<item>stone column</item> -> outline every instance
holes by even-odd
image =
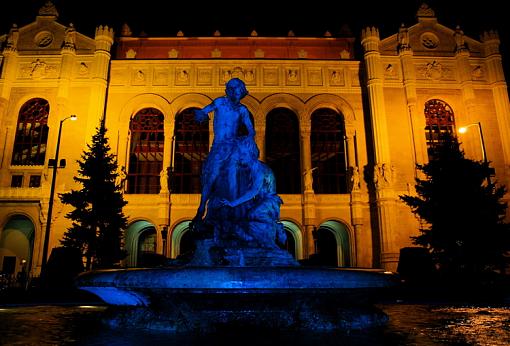
[[[311,125],[309,122],[301,125],[300,133],[301,145],[302,176],[304,180],[302,184],[303,188],[303,195],[302,199],[303,209],[303,224],[305,225],[304,244],[304,259],[315,253],[315,244],[312,231],[315,229],[316,217],[316,198],[312,187],[311,168],[312,170],[310,141],[311,129]],[[304,173],[305,173],[310,175],[307,179]]]
[[[402,24],[399,30],[398,38],[399,42],[397,49],[399,54],[402,71],[403,83],[407,105],[409,121],[412,129],[411,138],[413,146],[415,163],[423,164],[428,162],[428,156],[426,143],[423,139],[426,137],[425,130],[426,124],[424,114],[419,112],[417,105],[416,78],[416,73],[413,58],[413,52],[408,39],[408,29]],[[418,174],[415,171],[415,176]]]
[[[484,50],[484,55],[486,60],[487,78],[492,91],[495,105],[495,110],[499,132],[502,144],[501,146],[504,160],[503,166],[505,171],[498,174],[500,182],[508,187],[510,183],[510,106],[508,94],[508,90],[503,68],[501,55],[499,51],[500,40],[497,32],[491,31],[483,33],[482,38]],[[510,209],[507,212],[510,218]]]
[[[376,194],[376,202],[378,213],[378,220],[381,243],[381,263],[384,268],[390,270],[395,270],[397,265],[399,252],[398,247],[394,240],[394,225],[391,219],[393,214],[396,213],[395,206],[395,198],[392,187],[392,181],[391,174],[393,167],[391,164],[386,112],[384,97],[383,78],[381,55],[379,49],[379,45],[380,41],[378,29],[373,28],[367,28],[362,31],[362,45],[364,49],[364,57],[366,68],[367,85],[374,151],[374,182]]]
[[[110,52],[113,41],[114,31],[107,26],[100,26],[96,28],[95,39],[96,47],[94,53],[94,58],[92,74],[91,93],[90,99],[89,114],[87,124],[87,132],[86,137],[88,141],[95,132],[96,127],[98,127],[103,117],[106,117],[106,109],[105,104],[108,85],[108,78],[111,56]]]

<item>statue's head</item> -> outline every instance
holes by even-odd
[[[226,92],[227,96],[231,99],[238,98],[237,101],[238,101],[247,95],[248,95],[248,91],[247,91],[245,83],[240,79],[238,78],[231,78],[226,84]]]

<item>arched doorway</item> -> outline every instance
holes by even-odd
[[[30,273],[33,255],[33,248],[35,229],[34,225],[30,219],[22,215],[15,215],[10,218],[1,231],[0,238],[0,269],[2,273],[6,275],[11,282],[15,282],[17,277],[20,277],[20,273],[23,273],[25,278]]]
[[[183,254],[189,251],[194,250],[194,243],[191,238],[191,234],[189,232],[189,227],[190,221],[183,221],[176,225],[172,231],[171,238],[171,258],[175,258],[182,254]]]
[[[299,260],[303,259],[302,244],[302,235],[301,231],[298,226],[294,223],[290,221],[282,221],[287,236],[286,247],[287,251],[292,254],[295,259]]]
[[[157,251],[157,246],[156,248],[157,241],[156,228],[152,223],[145,221],[136,221],[129,226],[126,232],[125,248],[128,253],[126,260],[126,267],[136,267],[144,265],[144,257],[155,255]]]
[[[321,264],[329,266],[336,266],[347,267],[351,266],[351,248],[349,232],[345,225],[337,221],[325,221],[318,229],[316,235],[316,240],[317,254],[320,258]]]

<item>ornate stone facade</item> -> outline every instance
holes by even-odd
[[[130,122],[141,109],[157,109],[164,117],[164,138],[160,168],[155,174],[160,190],[152,194],[126,193],[125,214],[129,216],[131,226],[126,232],[127,266],[136,266],[142,243],[150,238],[154,242],[153,251],[174,257],[179,254],[188,223],[194,215],[200,197],[196,194],[171,193],[161,173],[174,166],[176,115],[188,108],[200,108],[224,93],[225,82],[234,77],[242,79],[251,92],[243,101],[253,117],[262,160],[266,158],[266,117],[275,109],[287,109],[295,115],[298,124],[300,193],[280,194],[283,200],[281,216],[287,231],[293,238],[292,251],[298,259],[307,258],[319,250],[321,229],[329,232],[336,243],[336,263],[345,266],[396,268],[400,248],[411,245],[410,237],[417,234],[418,224],[408,207],[399,201],[398,196],[407,193],[417,173],[414,165],[428,161],[425,128],[424,104],[430,99],[440,99],[452,108],[457,127],[479,121],[484,124],[487,154],[496,171],[497,180],[508,186],[510,182],[510,112],[506,82],[502,67],[497,32],[484,33],[481,41],[465,36],[459,28],[451,29],[439,24],[430,8],[419,8],[417,24],[382,39],[377,28],[365,28],[359,38],[302,38],[294,36],[283,38],[260,37],[254,34],[241,40],[220,36],[191,38],[181,34],[167,38],[135,38],[127,26],[117,38],[117,51],[110,52],[115,35],[109,27],[98,26],[94,39],[81,34],[78,28],[59,24],[56,10],[45,6],[33,23],[20,28],[14,27],[1,37],[0,123],[0,269],[5,257],[16,257],[16,272],[21,271],[21,259],[28,259],[32,274],[39,273],[49,196],[48,161],[56,150],[58,122],[70,114],[77,114],[78,122],[65,123],[62,134],[60,157],[67,159],[67,166],[58,170],[56,193],[79,187],[73,180],[78,168],[76,162],[90,140],[101,118],[105,116],[111,144],[120,166],[129,167],[131,135]],[[343,118],[345,170],[345,191],[336,194],[314,191],[312,180],[304,172],[312,172],[315,158],[313,114],[324,109],[331,110]],[[46,99],[50,108],[47,124],[49,128],[44,165],[21,166],[11,164],[20,111],[25,103],[34,98]],[[63,217],[67,211],[56,198],[50,247],[56,247],[70,221]],[[471,132],[462,141],[467,157],[481,159],[478,137]],[[364,55],[356,58],[353,47],[362,44]],[[168,238],[163,241],[161,229],[169,229]]]

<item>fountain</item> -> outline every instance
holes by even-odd
[[[186,265],[146,269],[104,270],[84,273],[77,278],[76,283],[79,288],[95,294],[111,307],[107,321],[112,326],[144,328],[174,332],[211,332],[235,326],[285,330],[336,330],[357,329],[385,324],[387,316],[370,303],[373,295],[396,284],[394,277],[381,271],[371,270],[303,267],[286,251],[280,247],[285,241],[285,233],[280,218],[281,199],[276,193],[274,176],[270,168],[258,159],[259,152],[254,140],[254,132],[247,108],[239,102],[247,93],[244,83],[235,77],[226,84],[226,95],[216,99],[202,110],[195,112],[196,121],[204,121],[210,112],[214,111],[214,141],[203,168],[201,201],[190,231],[195,239],[196,249],[193,256]],[[245,136],[238,135],[242,123],[249,133]]]

